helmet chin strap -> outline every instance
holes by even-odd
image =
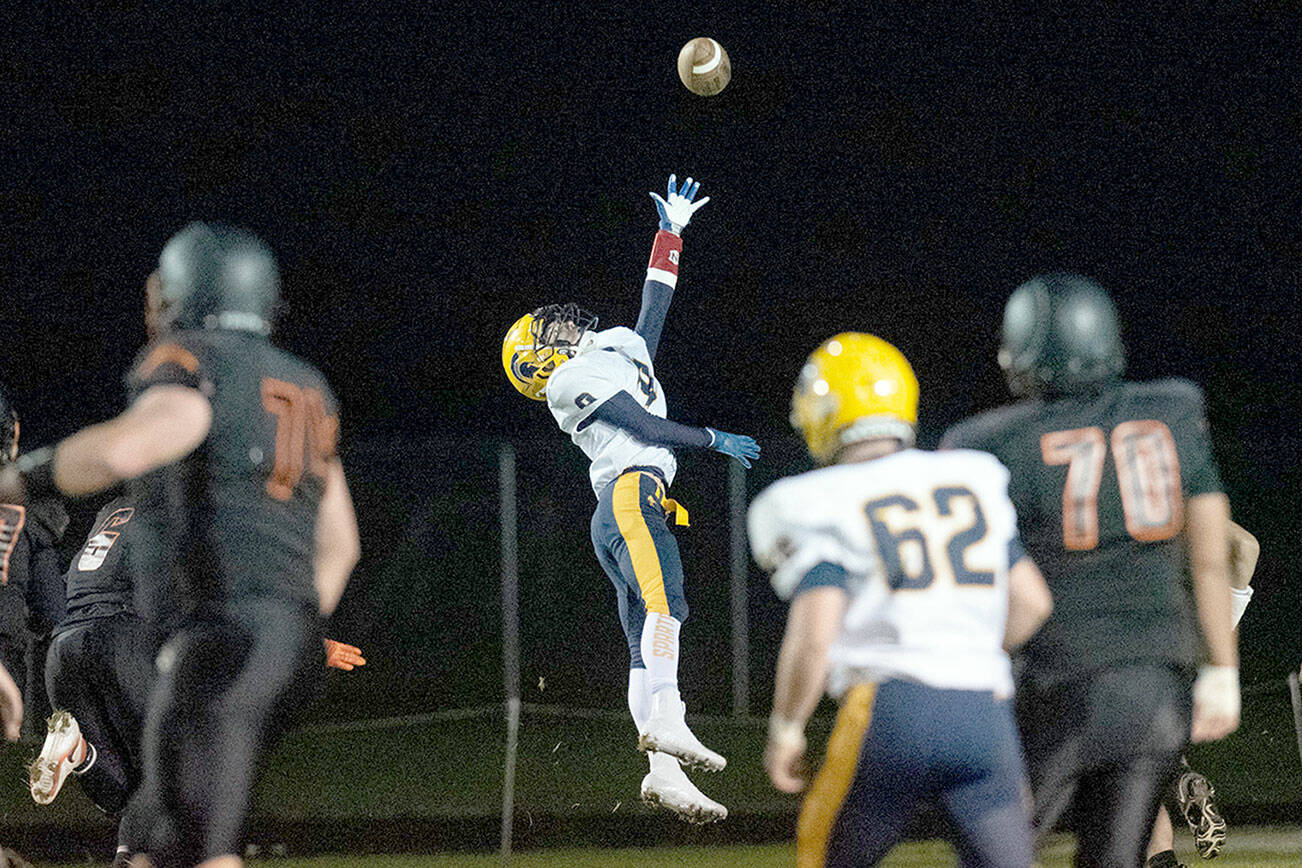
[[[575,355],[579,355],[593,348],[596,342],[596,332],[590,329],[584,331],[574,346],[576,347]]]

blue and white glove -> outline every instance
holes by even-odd
[[[712,438],[708,448],[734,458],[747,468],[752,467],[750,459],[757,459],[760,454],[760,447],[754,439],[748,436],[729,433],[706,427]]]
[[[650,192],[660,217],[659,228],[677,235],[681,234],[682,228],[686,226],[695,212],[709,201],[709,197],[693,202],[700,185],[691,178],[687,178],[680,190],[676,189],[676,175],[670,174],[668,182],[668,194],[667,199],[654,192]]]

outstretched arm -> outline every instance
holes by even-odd
[[[667,200],[652,192],[660,219],[659,230],[656,234],[643,288],[642,305],[635,330],[645,340],[650,356],[654,359],[677,279],[682,246],[681,230],[687,225],[695,211],[709,201],[708,196],[696,202],[692,202],[699,188],[699,182],[695,182],[689,177],[679,190],[676,186],[676,175],[670,175]]]
[[[204,441],[212,424],[212,408],[206,396],[197,389],[175,384],[150,385],[118,418],[84,428],[54,446],[27,454],[0,474],[0,499],[18,502],[49,496],[80,497],[93,494],[185,457]]]
[[[645,443],[672,448],[692,448],[711,449],[735,458],[746,467],[750,466],[750,459],[758,458],[760,450],[754,440],[746,436],[733,434],[706,427],[693,427],[665,419],[648,412],[628,392],[619,392],[598,406],[580,426],[585,427],[593,421],[602,421],[626,431]]]

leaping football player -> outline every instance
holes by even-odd
[[[1030,868],[1032,840],[1020,750],[1011,707],[1012,677],[1008,651],[1032,635],[1052,610],[1052,599],[1038,569],[1022,549],[1007,488],[1009,471],[991,456],[973,451],[934,453],[914,449],[918,383],[906,359],[895,347],[874,335],[843,332],[813,351],[795,384],[791,418],[821,468],[776,482],[755,499],[747,519],[752,552],[790,608],[778,661],[765,764],[774,787],[791,794],[804,788],[805,725],[826,690],[841,704],[824,763],[801,808],[797,837],[798,866],[875,866],[899,840],[918,802],[934,800],[949,814],[964,868]]]
[[[746,468],[761,452],[753,438],[668,421],[664,391],[656,377],[653,362],[678,275],[683,229],[710,197],[694,201],[700,185],[689,177],[680,188],[671,174],[666,198],[652,192],[660,220],[643,288],[641,311],[635,328],[617,327],[596,332],[597,318],[573,304],[551,304],[523,316],[512,325],[503,343],[502,364],[513,386],[529,398],[546,401],[559,426],[591,459],[590,482],[598,501],[591,523],[591,538],[598,560],[616,589],[618,609],[630,652],[628,705],[639,734],[638,747],[649,755],[650,770],[640,786],[643,801],[665,807],[690,823],[714,822],[727,817],[727,808],[698,791],[681,766],[720,770],[727,760],[701,743],[688,727],[678,685],[680,629],[688,614],[679,549],[667,521],[686,525],[686,512],[666,494],[676,474],[675,448],[710,449],[735,458]]]

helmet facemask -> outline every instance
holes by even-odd
[[[598,318],[573,303],[543,306],[533,312],[534,320],[529,330],[535,342],[533,348],[537,363],[544,366],[552,362],[557,365],[577,354],[581,342],[585,334],[596,326]]]

